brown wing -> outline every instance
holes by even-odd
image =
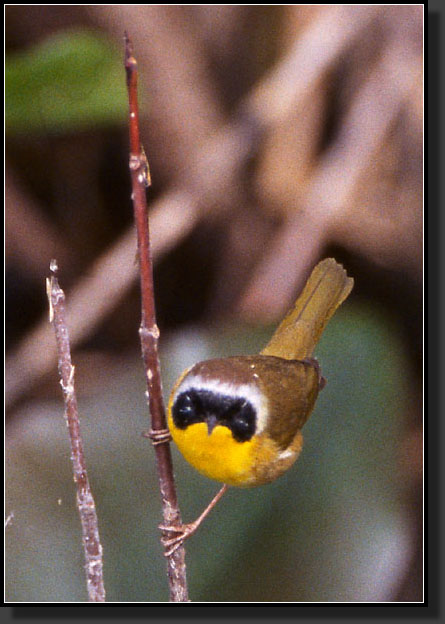
[[[317,364],[309,361],[288,360],[271,356],[256,356],[256,369],[258,373],[260,387],[267,379],[267,390],[262,390],[268,397],[270,413],[265,432],[278,444],[281,449],[286,449],[294,438],[298,430],[302,428],[312,412],[319,390],[320,372]]]

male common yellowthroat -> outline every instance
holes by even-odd
[[[207,477],[233,486],[248,487],[269,483],[284,473],[296,460],[302,448],[303,437],[301,431],[313,408],[317,397],[325,382],[317,362],[311,355],[330,317],[349,294],[353,286],[353,279],[348,277],[343,267],[330,257],[322,261],[315,267],[301,294],[264,349],[258,355],[238,356],[210,360],[197,363],[182,374],[172,390],[168,407],[168,424],[173,439],[186,460]]]

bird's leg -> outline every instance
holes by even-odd
[[[165,548],[166,549],[164,555],[168,557],[178,548],[182,545],[184,541],[194,534],[204,519],[215,506],[222,497],[228,487],[225,483],[213,499],[196,520],[190,523],[177,526],[158,525],[160,530],[166,533],[176,533],[177,535],[173,537],[162,536],[161,541]]]

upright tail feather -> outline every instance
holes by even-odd
[[[287,359],[302,359],[311,356],[314,348],[319,340],[326,325],[336,310],[351,292],[354,282],[352,278],[348,277],[344,268],[331,257],[320,262],[314,269],[297,301],[277,329],[266,347],[262,350],[260,354],[281,357]]]

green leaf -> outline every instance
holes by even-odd
[[[76,131],[100,124],[119,124],[125,122],[127,107],[125,77],[122,57],[123,53],[117,49],[104,37],[88,31],[64,31],[53,36],[26,51],[7,55],[5,69],[6,108],[5,113],[6,131],[10,133],[27,132],[59,132]]]

